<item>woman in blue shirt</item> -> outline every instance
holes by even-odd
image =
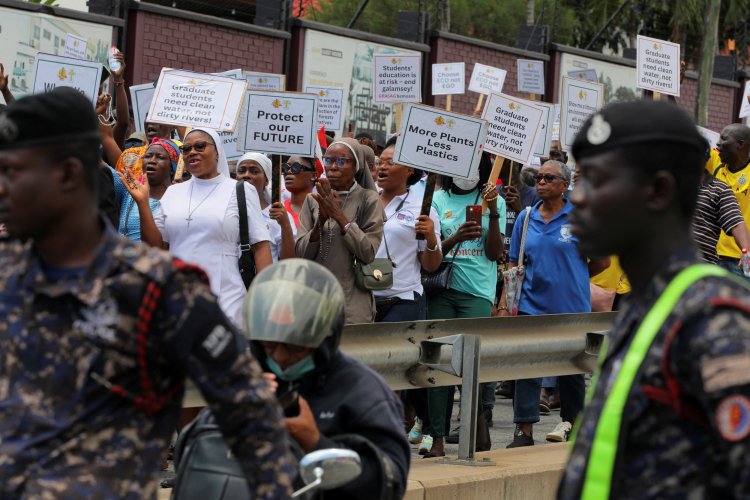
[[[524,260],[525,274],[519,304],[518,315],[528,315],[591,312],[589,278],[609,266],[608,261],[590,261],[578,250],[578,240],[571,234],[568,216],[574,206],[564,197],[570,183],[571,175],[566,165],[559,161],[550,160],[541,167],[535,178],[537,193],[540,199],[533,207],[525,209],[519,214],[513,230],[509,260],[511,268],[518,265],[524,221],[526,217],[530,217],[524,247]],[[538,422],[541,378],[516,381],[514,403],[514,421],[516,428],[513,441],[507,448],[533,445],[533,423]],[[567,441],[574,420],[583,408],[585,384],[583,374],[558,377],[562,421],[546,438],[550,441]],[[500,307],[500,315],[508,315],[507,305],[503,296]]]

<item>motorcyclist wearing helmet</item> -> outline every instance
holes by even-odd
[[[399,400],[379,375],[362,363],[340,352],[338,348],[344,324],[345,297],[339,282],[331,272],[313,261],[302,259],[287,259],[269,267],[256,276],[246,298],[245,311],[245,325],[253,353],[264,369],[273,374],[282,405],[286,407],[286,425],[290,435],[305,453],[324,448],[349,448],[358,452],[362,460],[362,474],[355,480],[335,490],[326,491],[325,498],[389,499],[403,497],[409,469],[410,451],[402,425],[403,410]]]

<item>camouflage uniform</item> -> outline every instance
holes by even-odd
[[[195,382],[212,409],[257,498],[284,498],[290,495],[293,470],[286,446],[287,435],[273,396],[260,376],[259,366],[250,355],[243,336],[226,320],[201,273],[172,260],[167,254],[121,239],[107,226],[92,262],[79,278],[52,280],[30,243],[0,242],[0,428],[0,498],[129,498],[156,497],[159,456],[166,448],[177,424],[183,393],[181,388],[162,410],[149,415],[126,396],[143,394],[138,372],[134,327],[148,281],[154,281],[163,291],[151,331],[149,346],[149,373],[158,394],[180,383],[186,375]],[[115,383],[129,391],[123,397],[104,386]]]
[[[612,479],[611,496],[621,498],[737,498],[750,496],[750,423],[747,412],[726,413],[727,402],[741,401],[740,410],[750,408],[750,327],[750,293],[739,284],[724,278],[707,278],[692,285],[681,298],[653,342],[630,391],[623,415],[619,446]],[[672,256],[667,266],[652,280],[644,294],[628,303],[617,317],[593,397],[585,410],[573,449],[558,491],[558,499],[580,498],[589,454],[597,423],[605,401],[640,322],[674,276],[697,259],[692,248],[685,248]],[[662,389],[666,387],[663,359],[668,359],[668,369],[678,383],[681,396],[671,400],[683,403],[684,412],[682,416],[673,408],[645,396],[654,387]],[[727,421],[726,417],[732,415],[740,419]]]

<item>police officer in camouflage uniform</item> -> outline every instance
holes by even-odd
[[[45,94],[26,97],[9,106],[0,117],[0,224],[6,224],[12,240],[0,244],[0,498],[148,498],[156,495],[159,458],[177,424],[186,376],[193,380],[212,409],[257,498],[284,498],[290,496],[292,470],[281,414],[243,338],[222,313],[202,273],[161,252],[121,238],[97,212],[95,186],[99,153],[98,122],[91,103],[74,89],[60,88]]]
[[[570,199],[577,209],[570,217],[582,251],[590,255],[618,255],[634,290],[615,321],[596,379],[593,393],[584,412],[557,496],[562,499],[651,498],[739,498],[750,493],[750,291],[718,266],[700,263],[689,231],[707,147],[690,117],[677,105],[664,102],[644,101],[609,105],[586,122],[576,138],[572,152],[582,172]]]

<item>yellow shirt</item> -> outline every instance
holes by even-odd
[[[631,291],[631,286],[621,267],[620,266],[618,256],[611,256],[610,259],[611,262],[609,267],[600,273],[589,279],[591,283],[603,288],[616,289],[617,294],[623,294]]]
[[[712,148],[710,151],[710,156],[705,165],[706,170],[713,175],[717,168],[721,165],[721,161],[717,150]]]
[[[747,227],[750,231],[750,193],[748,189],[750,186],[750,163],[742,169],[736,172],[730,172],[726,165],[721,165],[716,172],[715,177],[729,185],[736,197]],[[734,240],[733,236],[725,234],[722,230],[717,245],[717,254],[721,257],[735,258],[739,259],[741,255],[741,251]]]

